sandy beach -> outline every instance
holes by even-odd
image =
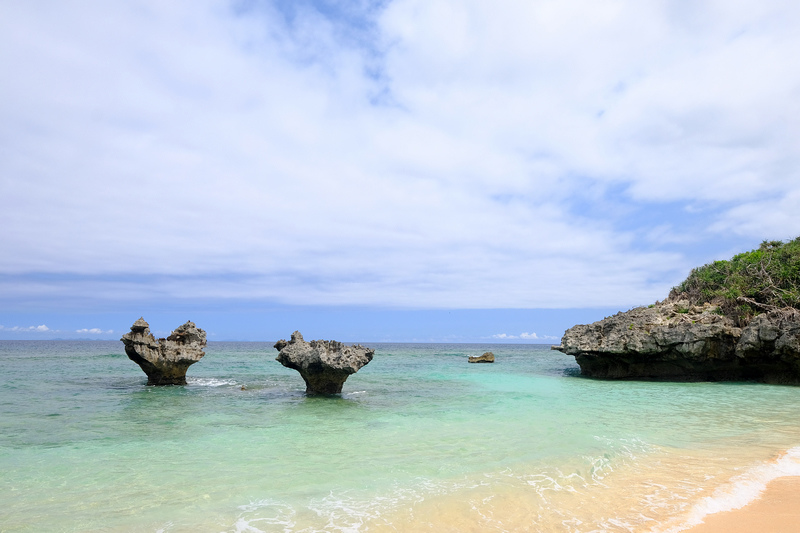
[[[787,476],[778,478],[770,482],[761,497],[747,505],[739,509],[707,516],[703,523],[688,530],[691,533],[751,533],[758,532],[781,533],[795,533],[800,531],[800,476]]]

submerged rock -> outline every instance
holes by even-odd
[[[686,299],[656,304],[647,308],[636,308],[588,325],[578,325],[566,331],[559,345],[552,348],[575,357],[583,375],[601,378],[621,379],[630,378],[687,380],[694,381],[753,380],[771,383],[800,383],[800,312],[794,309],[776,310],[758,315],[743,327],[737,327],[732,319],[722,315],[716,305],[691,306]]]
[[[148,377],[148,385],[186,385],[185,375],[189,366],[197,362],[205,355],[203,350],[206,345],[206,332],[196,327],[194,323],[188,321],[176,329],[165,339],[155,339],[149,329],[149,324],[141,317],[131,327],[131,331],[125,334],[121,339],[125,346],[125,351],[129,358],[139,365]]]
[[[467,359],[469,363],[495,363],[495,357],[493,352],[486,352],[480,356],[471,356]]]
[[[314,340],[310,342],[305,342],[299,331],[295,331],[292,335],[290,341],[280,340],[273,346],[280,352],[276,359],[284,366],[298,371],[306,382],[306,393],[331,394],[341,393],[343,385],[347,378],[371,361],[374,354],[374,350],[360,345],[348,346],[336,341]]]

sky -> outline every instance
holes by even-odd
[[[0,339],[118,339],[140,315],[162,336],[189,319],[208,332],[210,340],[278,340],[299,328],[306,338],[383,342],[556,342],[567,328],[664,298],[694,267],[756,247],[764,240],[785,240],[800,236],[800,7],[797,1],[469,0],[199,0],[106,2],[33,0],[0,2],[0,335]]]

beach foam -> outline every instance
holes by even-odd
[[[428,479],[419,479],[410,487],[395,486],[387,493],[367,496],[354,490],[335,492],[331,491],[327,496],[310,500],[304,507],[296,507],[277,500],[262,500],[239,506],[240,513],[233,527],[233,533],[265,533],[278,530],[289,531],[326,531],[346,533],[356,533],[367,524],[371,526],[392,526],[386,520],[397,508],[413,506],[437,497],[447,496],[462,490],[474,489],[481,483],[469,482],[438,482]],[[307,523],[309,517],[313,517],[314,525]],[[300,530],[296,529],[301,521]]]
[[[756,498],[773,478],[788,475],[800,475],[800,447],[791,449],[775,460],[749,469],[714,490],[705,483],[719,478],[713,475],[689,475],[705,461],[702,457],[675,454],[636,438],[617,439],[595,436],[606,451],[600,455],[579,457],[574,463],[529,470],[506,469],[448,481],[419,478],[378,493],[358,490],[332,491],[324,497],[310,499],[302,504],[273,500],[258,501],[238,507],[241,512],[232,529],[235,533],[252,533],[278,531],[333,531],[347,533],[393,530],[433,531],[451,526],[463,531],[529,531],[548,530],[557,523],[564,532],[612,531],[633,532],[647,530],[660,533],[677,533],[698,524],[709,514],[740,507]]]
[[[712,514],[739,509],[759,498],[772,480],[785,476],[800,476],[800,446],[790,449],[773,460],[756,466],[739,475],[732,478],[730,482],[716,489],[712,496],[701,499],[691,510],[684,523],[664,530],[653,530],[661,533],[675,533],[686,530],[703,522],[704,518]]]
[[[266,527],[273,531],[277,530],[292,531],[296,523],[296,512],[291,506],[272,500],[262,500],[240,506],[241,513],[234,524],[233,529],[234,533],[263,533],[265,530],[259,527]],[[247,518],[244,515],[258,512],[260,516]]]

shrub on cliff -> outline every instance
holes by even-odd
[[[718,305],[722,313],[732,318],[740,325],[746,324],[755,315],[765,311],[786,308],[800,309],[800,237],[787,242],[777,241],[764,241],[758,249],[739,254],[726,261],[716,261],[692,270],[687,279],[670,291],[669,300],[687,299],[694,305],[701,305],[707,302]]]

